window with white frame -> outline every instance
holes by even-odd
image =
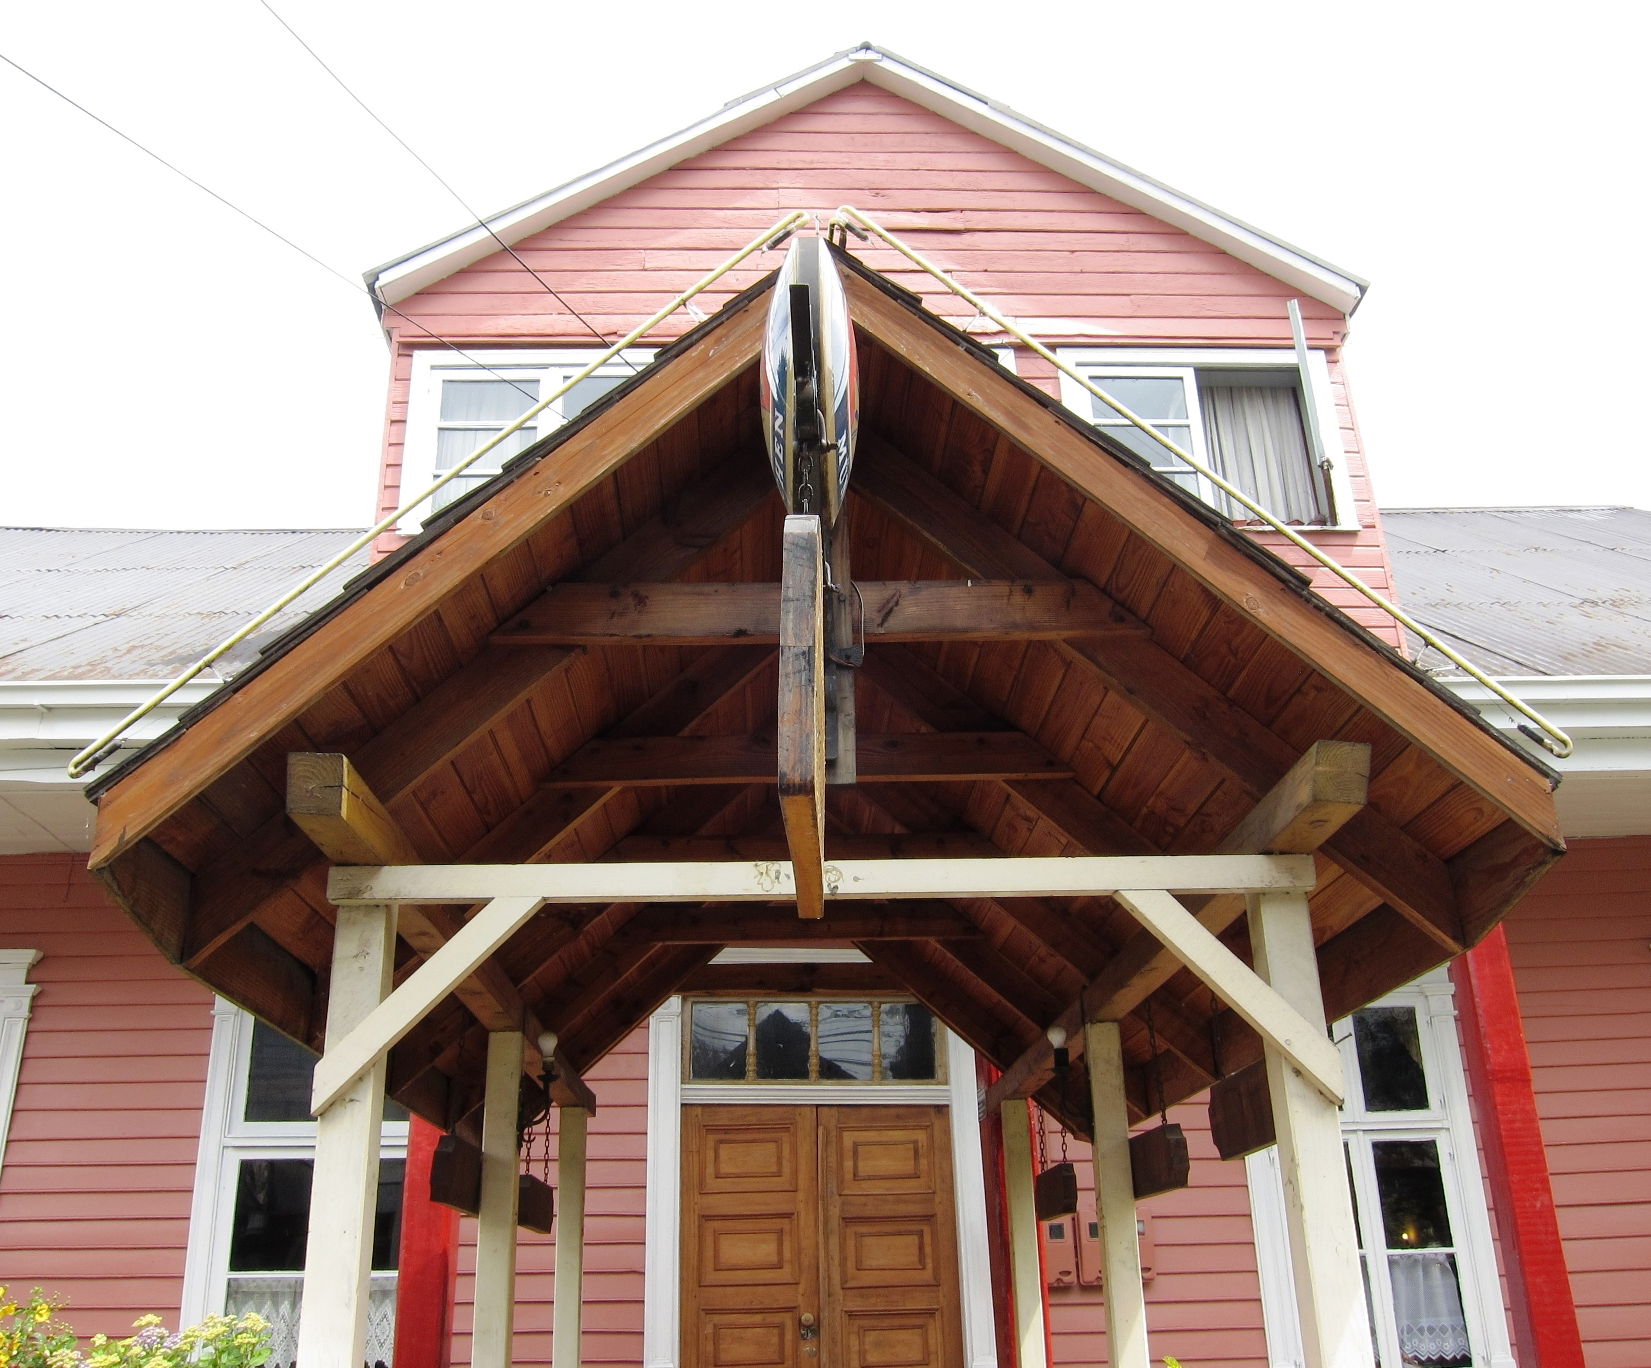
[[[28,973],[41,957],[41,952],[30,949],[0,949],[0,1165],[4,1160],[4,1152],[22,1059],[25,1036],[33,999],[39,987],[27,981]]]
[[[316,1131],[308,1106],[315,1055],[220,999],[217,1007],[197,1168],[183,1314],[188,1322],[216,1312],[261,1314],[272,1324],[272,1368],[290,1368],[295,1358]],[[407,1123],[405,1111],[389,1103],[381,1138],[379,1187],[374,1226],[366,1367],[390,1368],[393,1358],[395,1291]]]
[[[402,493],[404,499],[420,492],[540,402],[560,389],[603,354],[591,349],[512,349],[457,352],[422,350],[414,353],[403,456]],[[415,532],[425,518],[495,475],[510,458],[557,427],[574,418],[652,359],[653,352],[631,350],[605,363],[592,374],[578,380],[566,394],[441,489],[427,504],[409,514],[401,530]]]
[[[1325,353],[1310,350],[1306,367],[1299,366],[1294,352],[1259,349],[1153,349],[1087,348],[1063,351],[1061,358],[1161,434],[1286,523],[1305,526],[1349,526],[1355,522]],[[1154,470],[1233,518],[1244,520],[1253,516],[1187,463],[1064,373],[1061,378],[1063,402],[1144,459]]]
[[[1342,1129],[1372,1330],[1373,1356],[1378,1368],[1513,1368],[1467,1098],[1449,979],[1442,970],[1338,1022],[1334,1032],[1347,1073],[1348,1096],[1342,1110]],[[1248,1160],[1271,1362],[1279,1367],[1301,1363],[1276,1154],[1271,1148]]]

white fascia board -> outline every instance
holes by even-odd
[[[108,731],[162,688],[168,681],[0,681],[0,748],[80,748]],[[219,680],[187,684],[124,733],[127,742],[144,743],[167,731],[183,712],[221,687]]]
[[[488,225],[506,242],[514,243],[683,161],[863,79],[917,104],[1084,185],[1183,230],[1344,313],[1351,314],[1362,298],[1367,282],[946,79],[875,47],[862,45],[726,105],[721,111],[585,176],[491,217]],[[392,305],[497,250],[492,236],[478,224],[367,272],[366,281],[379,298]]]
[[[1498,683],[1569,734],[1577,746],[1572,756],[1562,760],[1543,757],[1562,774],[1589,771],[1651,771],[1651,676],[1533,676],[1499,678]],[[1512,733],[1523,719],[1482,684],[1466,678],[1449,677],[1438,680],[1500,730]]]

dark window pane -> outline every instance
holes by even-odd
[[[244,1119],[249,1122],[306,1122],[313,1119],[310,1109],[311,1079],[316,1058],[310,1051],[263,1023],[254,1021]]]
[[[238,1273],[301,1270],[304,1265],[313,1164],[310,1159],[261,1159],[241,1161],[231,1237],[230,1270]],[[404,1162],[399,1160],[382,1160],[374,1225],[373,1268],[387,1270],[397,1268]]]
[[[690,1047],[690,1078],[704,1080],[744,1080],[746,1076],[747,1046],[747,1009],[743,1002],[698,1002],[692,1007]]]
[[[846,1003],[822,1002],[818,1009],[819,1055],[819,1078],[823,1080],[868,1081],[872,1078],[872,1008],[870,1003]]]
[[[1436,1141],[1374,1141],[1372,1149],[1387,1247],[1397,1250],[1446,1246],[1453,1243],[1446,1207]]]
[[[758,1005],[755,1034],[757,1078],[769,1080],[807,1079],[809,1075],[810,1024],[808,1004],[804,1003],[763,1003]]]
[[[1425,1109],[1429,1104],[1416,1011],[1410,1007],[1372,1007],[1354,1014],[1354,1036],[1365,1104],[1369,1111],[1383,1112]]]
[[[932,1015],[926,1007],[915,1003],[885,1003],[881,1009],[881,1048],[884,1078],[890,1080],[933,1080],[936,1076],[935,1033]]]

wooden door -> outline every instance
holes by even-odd
[[[682,1364],[688,1368],[958,1368],[963,1358],[949,1139],[944,1108],[893,1106],[705,1106],[684,1108]]]

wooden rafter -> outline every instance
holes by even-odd
[[[777,787],[788,851],[794,875],[797,914],[803,920],[823,917],[825,893],[824,862],[825,792],[827,774],[824,534],[820,517],[794,514],[785,520],[781,550],[783,579],[777,602],[776,633],[780,652],[777,707]]]

